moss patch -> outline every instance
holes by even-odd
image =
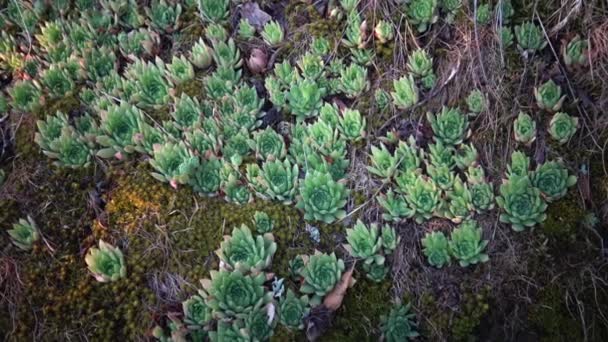
[[[567,196],[553,203],[549,204],[547,211],[547,218],[540,226],[540,231],[555,244],[562,246],[566,242],[575,240],[578,230],[579,232],[580,223],[584,217],[586,212],[581,206],[578,200],[571,191]]]

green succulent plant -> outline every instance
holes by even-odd
[[[220,188],[221,182],[220,175],[221,163],[218,159],[212,158],[207,160],[203,159],[198,167],[195,169],[190,178],[189,183],[193,188],[194,191],[207,196],[214,196]]]
[[[87,167],[90,163],[92,151],[79,134],[70,126],[63,126],[60,136],[56,139],[50,142],[49,146],[49,150],[43,150],[43,153],[50,158],[57,160],[53,163],[57,166],[63,166],[73,168]]]
[[[203,20],[209,22],[221,22],[226,20],[229,14],[229,10],[230,0],[198,0],[197,2],[200,15]]]
[[[414,182],[407,187],[407,194],[405,198],[409,205],[415,212],[413,217],[414,217],[417,223],[421,223],[431,218],[439,208],[441,191],[433,180],[419,175]]]
[[[371,153],[370,157],[371,165],[366,168],[371,173],[381,178],[385,181],[389,181],[396,174],[397,170],[399,159],[391,154],[382,142],[380,148],[373,146],[371,148]]]
[[[297,190],[299,169],[297,164],[293,164],[287,159],[283,161],[268,161],[262,164],[260,176],[264,185],[264,195],[274,200],[278,200],[285,204],[291,204],[295,197]]]
[[[563,144],[569,141],[574,135],[578,127],[578,118],[570,116],[566,113],[562,112],[557,112],[552,118],[549,126],[548,131],[552,138],[556,140],[559,144]]]
[[[450,257],[449,250],[448,241],[446,237],[442,232],[435,231],[431,233],[427,232],[425,236],[421,241],[423,248],[423,252],[426,257],[429,264],[437,268],[441,268],[446,265],[450,264]]]
[[[511,164],[507,166],[507,176],[509,177],[512,175],[524,176],[528,176],[529,171],[530,167],[530,158],[520,151],[514,151],[511,156]]]
[[[524,54],[533,54],[537,51],[542,50],[547,44],[542,31],[537,25],[531,22],[525,22],[520,25],[515,26],[515,29],[514,29],[518,44],[518,48],[523,51]]]
[[[270,303],[265,306],[253,309],[245,319],[245,328],[240,330],[241,334],[246,338],[252,341],[268,341],[274,332],[274,329],[278,321],[278,317],[274,314],[276,309],[274,303]]]
[[[338,128],[343,137],[352,142],[358,141],[364,138],[366,134],[365,130],[366,128],[366,119],[362,117],[361,113],[357,110],[347,108],[342,112],[342,116],[339,119],[339,124]]]
[[[361,49],[350,48],[350,58],[352,63],[358,64],[362,66],[371,66],[374,60],[375,56],[375,51],[372,49],[367,49],[359,48]]]
[[[449,250],[452,256],[459,261],[460,266],[465,267],[475,264],[487,262],[489,259],[488,255],[483,252],[488,243],[488,240],[482,240],[482,231],[477,222],[473,220],[468,220],[463,222],[456,228],[452,232],[450,236],[449,246]]]
[[[510,0],[502,0],[496,3],[496,5],[495,10],[498,21],[503,24],[508,24],[510,23],[512,18],[515,13],[513,6]]]
[[[123,103],[120,105],[111,105],[106,111],[102,111],[100,115],[101,116],[100,127],[102,134],[97,137],[97,142],[104,147],[96,153],[98,157],[105,158],[115,157],[121,160],[127,154],[135,152],[134,140],[134,136],[139,133],[140,121],[143,121],[143,116],[140,110],[134,106]]]
[[[340,6],[348,13],[352,12],[356,10],[360,0],[340,0]]]
[[[254,26],[250,23],[248,19],[244,18],[241,18],[240,22],[239,20],[238,33],[239,37],[245,40],[249,40],[253,38],[255,36],[256,30]]]
[[[528,113],[520,112],[518,116],[514,121],[514,134],[515,140],[528,146],[532,144],[536,139],[536,123]]]
[[[453,173],[449,167],[445,165],[441,165],[435,166],[431,164],[428,165],[426,170],[431,179],[436,183],[439,188],[446,191],[451,189],[454,183],[454,181],[457,176],[455,173]]]
[[[224,184],[223,189],[225,193],[225,197],[224,197],[226,201],[242,205],[247,203],[252,200],[252,194],[247,186],[241,182],[239,178],[233,175],[231,175]]]
[[[52,65],[41,75],[41,82],[48,92],[53,98],[58,98],[70,95],[75,88],[75,83],[67,72],[63,69],[57,65]]]
[[[456,165],[459,169],[464,170],[468,168],[477,164],[478,154],[477,150],[473,144],[469,143],[470,144],[461,144],[456,151],[453,158]]]
[[[267,213],[259,211],[254,212],[254,219],[253,219],[256,232],[259,234],[264,234],[269,233],[271,232],[273,228],[273,224],[272,220]]]
[[[438,5],[437,0],[413,0],[408,3],[406,12],[409,20],[413,25],[417,25],[418,32],[423,32],[427,30],[431,24],[435,23],[438,19],[437,11]]]
[[[239,227],[235,227],[230,236],[225,236],[224,239],[216,253],[221,260],[229,270],[238,270],[245,274],[249,272],[257,273],[269,267],[272,261],[273,256],[277,249],[277,245],[274,241],[273,235],[269,233],[254,236],[249,228],[244,224]]]
[[[162,182],[169,182],[172,187],[177,188],[178,184],[187,184],[192,174],[199,164],[199,158],[193,154],[191,150],[187,147],[182,140],[178,143],[167,142],[164,144],[154,146],[153,157],[150,161],[151,166],[158,172],[152,172],[151,175]]]
[[[192,128],[195,126],[200,125],[201,117],[202,107],[197,98],[193,98],[184,93],[182,93],[180,97],[175,100],[174,110],[170,112],[173,119],[174,119],[175,125],[184,130],[188,128]]]
[[[586,63],[588,57],[587,55],[588,43],[586,40],[582,40],[579,35],[576,35],[566,43],[568,44],[562,44],[561,53],[562,51],[562,58],[565,64],[568,66],[582,65]]]
[[[281,298],[279,305],[279,317],[281,324],[290,329],[295,329],[300,330],[304,329],[304,318],[310,313],[309,298],[305,295],[299,298],[289,289],[286,294],[285,298]]]
[[[242,157],[246,156],[251,152],[249,134],[245,129],[239,129],[235,134],[229,135],[223,146],[222,152],[225,158],[230,159],[236,155]]]
[[[182,309],[184,316],[184,322],[188,327],[188,328],[193,330],[200,329],[212,320],[212,313],[210,308],[206,305],[203,297],[199,294],[195,294],[190,296],[186,301],[182,302]]]
[[[459,177],[455,179],[452,189],[446,193],[448,201],[444,202],[444,211],[443,213],[445,217],[451,220],[455,223],[459,223],[464,219],[471,217],[471,212],[475,209],[472,200],[472,195],[466,183],[464,183]]]
[[[178,85],[193,79],[195,75],[193,66],[188,60],[185,56],[178,57],[174,55],[171,63],[166,65],[166,73],[167,79],[171,81],[174,85]]]
[[[533,186],[539,189],[547,201],[551,202],[559,199],[566,195],[568,188],[575,185],[577,181],[577,177],[573,175],[569,175],[567,170],[561,163],[554,161],[550,161],[539,165],[535,171],[531,172],[530,178]]]
[[[444,145],[441,141],[438,141],[434,144],[429,144],[429,150],[430,164],[436,166],[444,165],[452,169],[455,165],[454,155],[456,151],[453,146],[448,145]]]
[[[479,114],[487,110],[488,106],[486,96],[484,93],[477,89],[471,91],[466,100],[467,105],[470,112],[475,115]]]
[[[553,112],[558,111],[561,107],[565,99],[565,95],[562,95],[561,87],[554,83],[553,80],[549,80],[540,86],[534,89],[534,93],[538,107],[545,110]]]
[[[374,94],[374,98],[376,105],[380,110],[384,110],[385,109],[389,106],[391,99],[390,95],[384,90],[380,88],[379,88],[375,90]]]
[[[515,231],[522,231],[527,227],[532,227],[538,223],[542,222],[547,218],[545,212],[547,208],[547,204],[542,198],[540,190],[534,187],[528,177],[515,174],[509,177],[500,187],[500,196],[495,199],[500,208],[504,211],[500,216],[500,222],[509,223]]]
[[[261,35],[265,42],[270,46],[277,46],[283,41],[284,37],[284,33],[283,29],[280,24],[276,21],[273,20],[266,23],[263,28]]]
[[[340,91],[344,93],[348,98],[355,98],[360,96],[361,94],[369,89],[370,85],[367,75],[367,69],[357,64],[352,64],[340,72]]]
[[[33,112],[40,108],[42,101],[42,94],[38,85],[38,84],[28,80],[18,81],[8,91],[12,100],[11,107],[22,112]]]
[[[362,32],[361,27],[363,24],[361,17],[357,11],[349,11],[347,18],[347,23],[346,27],[345,36],[341,41],[343,45],[354,50],[360,49],[364,49],[366,44],[365,39],[364,32]]]
[[[432,73],[433,73],[433,60],[426,51],[426,50],[418,48],[418,49],[412,52],[408,57],[407,68],[414,76],[418,78],[422,78]]]
[[[386,277],[389,271],[389,267],[383,263],[381,264],[374,262],[368,264],[364,263],[362,266],[363,271],[365,272],[366,278],[376,283],[381,283]]]
[[[389,22],[384,20],[379,20],[374,28],[374,34],[375,36],[381,44],[384,44],[394,39],[394,29],[392,23]]]
[[[168,3],[164,0],[156,0],[151,3],[149,7],[145,7],[145,12],[149,19],[149,25],[157,30],[164,31],[170,33],[178,29],[180,22],[180,17],[182,10],[180,3],[174,4]]]
[[[320,110],[319,115],[319,119],[333,129],[337,129],[339,125],[340,119],[339,109],[335,104],[325,103]]]
[[[470,135],[470,131],[468,128],[469,124],[467,118],[456,108],[450,108],[444,106],[439,114],[435,115],[429,112],[427,114],[427,119],[431,125],[434,135],[435,140],[446,145],[456,145],[461,143]]]
[[[359,220],[356,223],[352,228],[346,228],[346,239],[348,243],[344,245],[344,248],[355,258],[363,259],[364,263],[367,264],[376,263],[382,265],[384,262],[384,257],[380,253],[382,245],[382,241],[379,228],[376,224],[371,224],[369,227]]]
[[[497,33],[499,41],[503,48],[507,48],[511,46],[513,43],[514,39],[514,35],[511,27],[499,27]]]
[[[310,49],[312,53],[321,56],[325,55],[329,53],[331,48],[330,43],[326,38],[322,37],[314,37],[310,45]]]
[[[322,173],[318,171],[308,172],[304,180],[300,185],[300,195],[296,207],[304,210],[304,218],[309,221],[314,220],[322,221],[329,224],[333,222],[337,219],[342,219],[346,214],[343,209],[348,195],[348,191],[342,182],[336,182],[329,173]]]
[[[379,204],[383,207],[384,211],[382,218],[387,221],[397,222],[405,218],[409,218],[413,216],[415,211],[409,207],[406,201],[404,196],[400,194],[395,194],[390,188],[386,195],[380,195],[377,199]]]
[[[13,228],[7,231],[10,237],[13,244],[20,249],[26,251],[31,250],[35,242],[39,240],[40,236],[37,226],[33,219],[28,215],[27,220],[23,219],[19,219],[17,223],[13,224]]]
[[[158,34],[150,29],[141,28],[138,30],[133,30],[127,33],[125,32],[120,32],[117,36],[118,46],[123,56],[133,61],[137,60],[139,58],[143,58],[155,56],[160,44],[160,38]]]
[[[454,19],[458,11],[462,6],[462,0],[441,0],[439,4],[442,11],[446,14],[445,21],[450,24],[454,22]]]
[[[471,185],[470,189],[471,197],[471,201],[477,213],[485,212],[494,208],[494,192],[492,184],[483,182]]]
[[[382,245],[385,254],[392,254],[397,247],[401,240],[401,237],[397,235],[395,228],[388,225],[384,225],[381,230],[381,235]]]
[[[88,251],[85,257],[85,261],[89,270],[98,282],[112,282],[122,278],[126,277],[126,265],[122,251],[120,249],[100,240],[99,243],[99,248],[91,247]]]
[[[380,329],[382,333],[383,340],[387,342],[402,342],[419,336],[419,333],[416,331],[417,325],[413,320],[415,319],[415,314],[410,312],[411,305],[396,304],[391,309],[388,315],[384,315],[380,317],[381,323]]]
[[[301,71],[301,75],[305,78],[309,79],[313,81],[318,80],[325,75],[323,59],[319,55],[308,52],[309,53],[304,54],[297,63],[298,66]]]
[[[115,52],[106,46],[102,46],[101,48],[91,48],[87,49],[83,52],[84,64],[84,69],[89,80],[96,82],[107,76],[117,69],[117,62]]]
[[[215,44],[217,42],[226,42],[228,39],[229,34],[225,27],[221,24],[215,23],[210,23],[205,29],[205,36],[210,42]]]
[[[492,17],[492,10],[490,6],[491,5],[486,3],[484,4],[480,4],[476,9],[476,15],[475,20],[478,25],[486,25],[491,21]]]
[[[35,37],[38,43],[41,47],[47,51],[52,49],[56,46],[63,42],[64,36],[64,30],[62,21],[56,20],[57,21],[46,22],[40,26],[40,34],[36,34]]]
[[[255,150],[257,158],[263,160],[269,160],[282,159],[286,154],[285,144],[282,136],[277,133],[271,127],[267,127],[264,131],[258,131],[253,133],[253,139],[251,143],[251,148]]]
[[[322,253],[316,251],[314,255],[310,256],[308,261],[302,269],[300,274],[303,278],[303,282],[300,288],[300,292],[311,295],[310,301],[310,305],[314,307],[320,304],[323,297],[333,289],[340,280],[345,267],[343,260],[336,257],[335,253],[330,254]]]
[[[236,45],[232,38],[227,42],[221,41],[217,41],[213,42],[213,58],[215,62],[218,67],[222,66],[232,68],[240,68],[242,64],[242,61],[239,50]]]
[[[322,98],[325,92],[325,88],[320,88],[316,82],[306,79],[301,79],[294,83],[286,94],[286,98],[290,112],[294,115],[298,121],[302,121],[306,119],[317,115],[323,104]]]
[[[391,94],[393,101],[394,105],[398,108],[404,110],[408,109],[418,103],[419,97],[418,93],[418,89],[415,83],[413,76],[411,74],[408,76],[404,76],[399,79],[393,81],[393,86],[394,90]]]
[[[231,317],[242,318],[246,317],[248,313],[272,300],[272,292],[266,291],[263,285],[265,281],[266,276],[263,272],[256,275],[245,275],[238,270],[232,272],[223,270],[217,271],[211,270],[209,279],[200,280],[203,287],[201,291],[205,298],[207,306],[212,309],[214,317],[219,318]]]
[[[418,148],[414,137],[410,135],[410,138],[406,141],[399,141],[398,145],[395,150],[394,154],[397,159],[398,157],[398,169],[402,171],[408,171],[413,170],[419,168],[422,159],[424,159],[423,150]]]
[[[198,38],[200,39],[192,46],[190,53],[189,59],[192,64],[198,68],[205,69],[209,67],[213,62],[215,54],[211,47],[206,45],[202,38]]]
[[[133,94],[131,98],[132,102],[143,108],[160,108],[170,101],[170,90],[169,85],[165,78],[165,67],[163,62],[157,57],[157,63],[145,62],[139,59],[126,70],[126,79],[130,81],[133,87]]]

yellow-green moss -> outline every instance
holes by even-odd
[[[531,309],[529,313],[529,318],[532,324],[538,329],[541,336],[540,341],[548,342],[549,341],[582,341],[583,339],[580,323],[573,319],[564,302],[565,294],[556,286],[550,285],[542,290],[539,296],[539,300]]]
[[[585,215],[586,211],[581,206],[579,201],[571,191],[567,196],[553,203],[550,203],[547,210],[547,219],[540,225],[540,229],[543,234],[556,242],[562,242],[573,241],[576,237],[576,235],[579,230],[580,224]]]

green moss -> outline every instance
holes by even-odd
[[[586,213],[585,209],[581,205],[578,200],[571,191],[567,196],[553,203],[550,203],[547,212],[547,219],[540,225],[540,229],[543,234],[561,246],[564,242],[573,241],[576,237],[580,224]]]
[[[379,336],[380,316],[389,313],[391,306],[391,283],[387,281],[378,284],[367,280],[363,274],[359,274],[355,276],[358,280],[354,286],[348,290],[341,307],[338,310],[334,319],[334,323],[326,335],[321,338],[321,341],[368,341],[373,340],[371,336]]]
[[[549,285],[540,292],[539,296],[539,300],[531,309],[529,313],[529,318],[532,324],[538,329],[541,334],[540,341],[579,341],[584,340],[579,322],[572,317],[567,307],[564,303],[565,294],[555,285]]]
[[[47,115],[55,115],[58,111],[63,113],[68,114],[72,111],[80,108],[80,102],[78,98],[74,95],[70,95],[65,97],[49,101],[45,106],[45,108],[49,108],[41,111],[40,118],[44,118]]]
[[[191,97],[195,97],[200,98],[203,94],[203,84],[201,80],[195,78],[185,82],[178,85],[175,90],[176,97],[180,97],[183,92]]]

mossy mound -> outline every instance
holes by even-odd
[[[547,218],[540,226],[540,231],[555,243],[560,244],[576,239],[577,232],[580,230],[580,225],[586,213],[578,200],[571,191],[567,196],[549,205],[547,211]]]

